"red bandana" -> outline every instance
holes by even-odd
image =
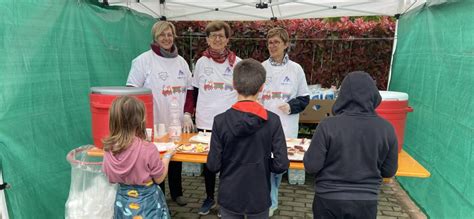
[[[215,51],[210,48],[209,48],[205,50],[202,55],[209,58],[213,59],[215,62],[220,63],[224,63],[227,58],[229,59],[229,63],[231,67],[233,66],[236,60],[236,54],[227,48],[221,53]]]
[[[260,104],[256,102],[252,101],[240,101],[236,103],[231,107],[234,109],[242,112],[246,112],[257,116],[265,120],[269,119],[268,118],[268,116],[267,112],[264,107]]]

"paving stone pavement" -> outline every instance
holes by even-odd
[[[279,208],[271,219],[289,219],[312,218],[312,206],[314,195],[314,178],[307,174],[305,185],[289,185],[285,173],[279,192]],[[383,184],[380,191],[378,208],[377,219],[405,219],[409,218],[418,219],[426,219],[426,217],[412,201],[400,186],[396,180],[392,180]],[[171,212],[172,218],[188,218],[217,219],[217,209],[211,210],[210,214],[205,216],[201,216],[197,213],[205,197],[204,179],[203,176],[183,176],[183,191],[188,203],[186,206],[181,207],[171,200],[167,192],[167,202]],[[167,187],[165,191],[170,191]],[[216,198],[217,196],[217,188],[216,190]]]

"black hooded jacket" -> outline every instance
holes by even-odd
[[[316,196],[328,199],[349,200],[376,200],[383,177],[391,177],[395,175],[398,164],[397,140],[394,129],[390,123],[376,114],[374,109],[381,103],[381,97],[371,77],[366,72],[352,72],[343,80],[340,92],[333,107],[333,112],[335,116],[327,118],[318,125],[309,148],[304,157],[304,165],[307,172],[316,175]]]
[[[270,172],[278,173],[282,173],[288,169],[289,163],[286,146],[286,142],[280,120],[278,115],[266,110],[259,103],[248,101],[242,101],[237,103],[230,109],[214,118],[210,147],[207,162],[208,169],[213,172],[220,172],[220,181],[219,185],[218,202],[220,206],[235,213],[246,214],[255,214],[260,213],[268,209],[271,205],[270,194]],[[273,152],[273,158],[270,156]]]

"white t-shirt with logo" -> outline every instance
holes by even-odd
[[[293,114],[289,115],[283,112],[278,108],[281,104],[286,103],[290,100],[299,96],[304,96],[309,95],[309,91],[303,69],[300,65],[290,60],[286,64],[279,66],[272,66],[268,59],[262,63],[266,71],[266,80],[263,91],[260,93],[259,100],[266,109],[279,115],[286,138],[297,138],[298,132],[299,114]]]
[[[233,87],[233,67],[241,60],[238,56],[233,66],[231,67],[227,58],[224,63],[218,63],[207,57],[203,56],[197,62],[195,66],[192,83],[193,87],[198,87],[199,91],[196,108],[196,128],[210,130],[212,129],[214,117],[219,114],[224,112],[232,106],[237,100],[237,93]]]
[[[184,110],[184,102],[185,104],[187,90],[192,90],[193,88],[191,84],[192,75],[188,65],[184,58],[178,55],[176,58],[165,58],[157,55],[151,50],[150,50],[143,53],[133,60],[131,69],[126,84],[135,87],[143,87],[151,89],[153,94],[154,118],[154,124],[164,123],[168,129],[170,122],[170,112],[169,107],[172,98],[177,98],[181,112]],[[181,113],[180,116],[182,122],[183,113]]]

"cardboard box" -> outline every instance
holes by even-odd
[[[335,101],[336,100],[310,100],[310,102],[307,106],[304,111],[300,113],[299,122],[302,123],[318,123],[323,119],[329,116],[332,116],[332,107]]]

